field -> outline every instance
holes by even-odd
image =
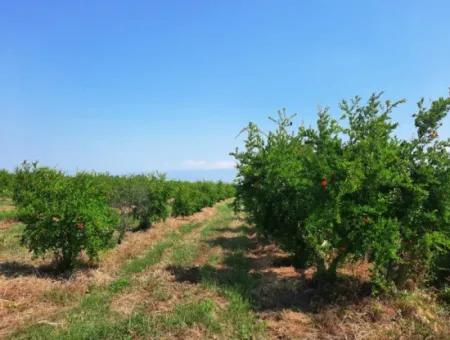
[[[394,340],[450,339],[450,1],[131,1],[0,1],[0,145],[0,339],[72,340],[205,339]]]
[[[367,287],[367,265],[361,263],[345,266],[340,272],[340,277],[333,287],[317,287],[311,279],[314,269],[297,270],[292,266],[290,257],[272,244],[258,237],[240,214],[235,214],[228,200],[188,217],[171,218],[156,224],[148,230],[127,234],[120,245],[101,254],[99,264],[78,269],[68,277],[48,270],[46,259],[33,259],[17,241],[22,225],[11,221],[1,231],[0,266],[0,333],[2,337],[25,339],[42,339],[183,338],[187,339],[210,338],[300,338],[304,339],[329,338],[355,339],[364,338],[444,338],[449,335],[450,320],[444,309],[435,302],[432,293],[423,291],[408,292],[392,297],[371,297]],[[10,204],[2,201],[4,207]]]
[[[438,130],[450,108],[450,98],[438,98],[427,108],[421,100],[413,117],[418,134],[411,140],[397,138],[391,113],[402,101],[381,101],[382,94],[373,94],[364,104],[359,97],[341,103],[342,118],[338,121],[331,117],[326,109],[319,111],[316,127],[293,127],[292,117],[281,110],[274,121],[278,126],[267,134],[252,122],[242,131],[247,133],[245,148],[234,152],[237,173],[234,183],[170,180],[160,173],[118,176],[106,173],[80,172],[70,175],[62,171],[24,161],[14,172],[0,171],[0,336],[15,339],[210,339],[450,339],[450,140],[440,140]]]

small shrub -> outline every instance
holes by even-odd
[[[62,269],[68,269],[72,268],[79,253],[84,250],[91,259],[95,259],[99,251],[108,247],[114,228],[117,223],[117,215],[106,203],[105,193],[98,186],[91,176],[81,173],[72,177],[66,176],[61,172],[50,168],[40,167],[35,164],[24,163],[16,171],[16,182],[13,198],[18,211],[18,217],[25,225],[21,241],[37,256],[43,255],[48,252],[54,253]]]
[[[203,182],[176,182],[172,183],[172,193],[173,197],[172,208],[172,216],[187,216],[199,211],[203,208],[212,206],[219,201],[234,196],[234,188],[232,185],[221,182],[209,182],[205,181]]]
[[[200,205],[198,202],[198,193],[194,191],[192,187],[186,184],[182,184],[176,190],[172,205],[172,214],[175,216],[186,216],[191,215],[197,211]]]
[[[168,202],[170,193],[163,175],[156,174],[154,175],[139,175],[122,177],[117,180],[112,200],[112,205],[120,211],[122,218],[123,229],[128,229],[126,216],[130,215],[139,221],[138,228],[144,229],[150,226],[156,221],[163,220],[169,215],[169,206]]]

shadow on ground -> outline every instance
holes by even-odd
[[[50,278],[60,280],[65,280],[69,278],[73,275],[75,271],[81,271],[96,268],[93,264],[81,262],[76,265],[75,269],[71,270],[63,270],[59,269],[57,264],[55,263],[44,264],[36,266],[30,264],[22,263],[15,261],[8,261],[4,262],[0,262],[0,274],[8,278],[24,277],[28,277],[32,276],[42,278]]]
[[[280,252],[274,252],[270,246],[262,247],[250,228],[243,226],[238,228],[218,228],[217,231],[222,232],[233,233],[231,237],[221,236],[214,239],[205,241],[211,247],[221,247],[225,255],[221,264],[214,266],[208,264],[193,267],[171,266],[167,268],[174,276],[176,281],[194,284],[213,284],[219,287],[236,290],[249,301],[255,311],[279,311],[285,309],[314,313],[319,311],[329,306],[350,306],[359,302],[370,294],[371,290],[369,284],[351,276],[341,274],[335,283],[320,286],[312,278],[313,269],[297,270],[292,266],[292,258]]]

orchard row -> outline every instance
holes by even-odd
[[[113,246],[121,241],[127,231],[134,231],[150,227],[153,223],[163,220],[170,216],[185,216],[190,215],[234,195],[234,189],[232,185],[220,182],[188,182],[167,180],[164,175],[158,174],[123,176],[112,176],[107,174],[79,173],[73,176],[69,176],[58,170],[39,166],[35,163],[24,162],[14,173],[0,172],[0,194],[12,196],[19,220],[25,224],[22,241],[37,257],[52,252],[62,270],[73,267],[80,253],[84,251],[90,258],[95,259],[100,250]]]

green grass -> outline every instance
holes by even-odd
[[[0,256],[4,256],[25,252],[27,252],[25,248],[21,246],[21,242],[20,241],[24,226],[23,224],[17,223],[8,228],[4,229],[0,229]]]
[[[228,255],[225,260],[230,265],[229,269],[222,272],[219,272],[213,268],[211,262],[201,268],[201,284],[207,289],[214,290],[226,298],[229,302],[226,309],[222,315],[223,321],[232,326],[232,333],[235,338],[244,339],[248,339],[256,337],[259,335],[264,334],[265,326],[262,322],[257,319],[252,310],[251,291],[257,284],[259,277],[248,272],[249,266],[248,260],[241,251],[239,254]],[[214,257],[213,263],[217,261]],[[232,260],[229,260],[231,256]]]
[[[144,256],[136,258],[130,261],[123,267],[122,271],[123,275],[128,275],[137,273],[142,271],[149,266],[156,264],[160,261],[165,251],[169,248],[175,244],[176,235],[166,240],[159,242],[150,249]]]
[[[217,265],[220,261],[221,259],[219,254],[215,253],[208,255],[207,263],[208,263],[213,266]]]
[[[228,302],[226,309],[220,311],[217,320],[212,322],[210,329],[237,339],[249,339],[264,334],[265,325],[257,319],[252,310],[252,305],[249,299],[250,293],[259,280],[259,276],[249,273],[250,264],[244,253],[250,248],[251,242],[246,235],[248,228],[237,228],[236,236],[233,240],[231,249],[225,249],[224,254],[213,253],[208,256],[207,264],[200,268],[201,276],[200,283],[205,291],[209,290],[221,294]],[[192,240],[188,243],[182,243],[171,250],[171,264],[181,267],[189,267],[199,254],[200,244],[221,236],[223,231],[229,229],[230,222],[235,218],[232,208],[228,205],[221,205],[215,218],[205,223],[200,232],[200,241]],[[220,263],[225,264],[228,270],[218,272],[213,266]],[[194,306],[187,304],[185,308],[190,311]],[[182,309],[176,311],[175,315],[184,314]],[[205,305],[198,308],[205,308]]]
[[[198,256],[199,248],[198,244],[190,243],[184,243],[177,246],[172,250],[171,259],[172,264],[180,266],[184,266],[190,264]]]
[[[174,330],[189,327],[195,324],[202,324],[208,329],[215,332],[220,331],[220,326],[214,314],[216,307],[213,301],[208,299],[207,299],[179,305],[177,305],[173,311],[163,318],[163,322],[167,329]]]
[[[0,258],[8,260],[17,260],[19,257],[28,255],[28,250],[22,246],[20,240],[25,226],[21,223],[17,221],[17,212],[14,208],[11,198],[0,197],[0,217],[0,221],[9,220],[7,225],[3,228],[0,228]],[[7,210],[1,210],[6,207]]]
[[[153,299],[164,301],[172,296],[159,278],[150,274],[146,281],[132,279],[135,275],[162,261],[167,258],[172,265],[189,267],[198,255],[201,242],[220,234],[221,228],[228,225],[233,218],[232,211],[228,206],[222,205],[213,219],[200,224],[185,224],[175,232],[169,232],[160,241],[156,243],[142,256],[132,259],[123,266],[117,279],[105,286],[91,286],[89,292],[80,299],[80,303],[63,315],[56,316],[49,324],[35,324],[14,334],[12,338],[27,339],[120,339],[157,338],[164,336],[182,337],[184,332],[193,327],[200,326],[206,337],[211,338],[221,334],[227,338],[248,339],[257,337],[263,333],[265,326],[255,318],[247,293],[254,285],[256,278],[248,273],[249,265],[245,258],[244,249],[248,244],[239,245],[239,250],[226,253],[223,258],[218,253],[208,257],[208,264],[201,268],[201,288],[210,295],[219,294],[229,301],[225,307],[219,307],[211,297],[198,297],[191,292],[184,292],[180,302],[167,312],[159,313],[152,312],[144,300],[128,317],[111,310],[110,305],[114,297],[125,291],[132,291],[137,284],[150,293]],[[211,265],[221,263],[233,266],[232,270],[220,276]],[[50,292],[48,298],[63,304],[69,298],[60,292]],[[182,238],[198,228],[202,228],[199,234],[200,239]]]
[[[90,299],[83,301],[82,308],[91,311],[88,313],[78,314],[70,319],[70,328],[55,333],[54,328],[48,325],[44,325],[34,326],[28,330],[32,332],[21,338],[33,339],[108,339],[158,338],[163,335],[171,334],[175,334],[195,325],[202,325],[207,330],[211,332],[216,332],[220,330],[220,324],[217,322],[215,314],[216,307],[213,301],[206,299],[176,306],[173,310],[166,314],[150,316],[142,312],[137,312],[126,318],[121,317],[105,309],[102,295],[92,295]]]
[[[205,290],[210,290],[218,293],[224,297],[228,302],[226,309],[221,311],[219,321],[228,337],[239,339],[248,339],[264,337],[265,326],[263,322],[259,321],[252,309],[252,303],[250,299],[250,292],[255,287],[259,280],[259,276],[254,274],[249,273],[250,267],[250,260],[245,256],[245,252],[251,248],[251,241],[247,238],[248,227],[235,228],[236,233],[232,242],[228,242],[229,248],[224,247],[222,255],[215,253],[208,256],[207,263],[200,268],[200,283]],[[235,218],[233,210],[230,205],[222,205],[218,207],[219,211],[217,217],[203,228],[201,232],[201,241],[206,242],[219,239],[224,231],[229,229],[230,224]],[[214,265],[220,264],[226,265],[225,269],[219,270],[215,269]]]
[[[229,301],[227,308],[221,316],[223,321],[227,324],[232,326],[232,332],[234,338],[244,339],[257,338],[264,335],[265,324],[258,320],[252,310],[251,291],[257,285],[260,278],[258,275],[250,273],[250,260],[245,256],[245,252],[251,248],[251,240],[247,237],[248,227],[235,228],[236,232],[232,242],[228,242],[228,247],[223,248],[224,254],[222,258],[217,254],[213,254],[208,258],[208,262],[200,268],[201,278],[201,284],[207,289],[211,289],[217,291]],[[220,215],[222,218],[208,228],[204,229],[202,235],[204,240],[219,239],[223,230],[227,229],[230,224],[235,218],[233,210],[230,205],[224,205],[220,207]],[[227,269],[219,271],[213,267],[218,263],[222,263]]]
[[[13,205],[13,203],[11,199],[7,197],[0,197],[0,220],[9,219],[16,219],[17,217],[17,213]]]
[[[129,278],[125,277],[121,277],[113,281],[108,285],[108,289],[112,294],[116,294],[122,292],[126,287],[130,286],[131,282],[130,282]]]
[[[11,219],[16,219],[17,217],[17,212],[14,210],[3,210],[5,211],[0,211],[0,220]]]
[[[181,226],[180,225],[179,232],[184,235],[185,234],[191,233],[194,230],[198,228],[203,224],[200,223],[188,223],[190,224],[185,224]]]

